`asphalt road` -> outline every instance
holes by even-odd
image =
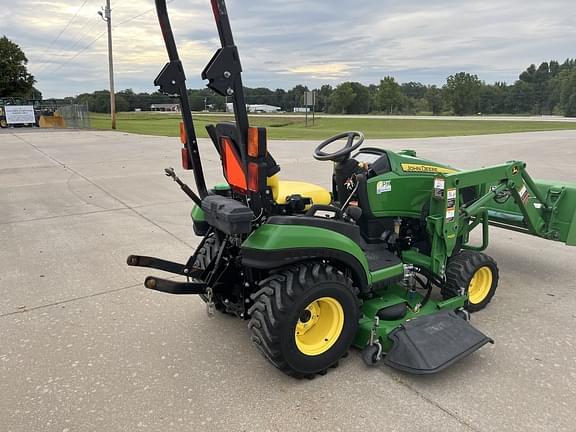
[[[11,130],[0,132],[0,411],[0,431],[264,431],[339,430],[438,431],[575,431],[576,383],[576,248],[495,229],[489,252],[499,263],[502,277],[499,290],[489,308],[473,316],[473,324],[495,339],[497,344],[486,347],[437,376],[413,377],[381,366],[367,369],[356,351],[325,376],[311,381],[289,379],[270,366],[251,346],[246,324],[223,315],[210,320],[200,299],[175,297],[147,291],[141,284],[148,271],[126,268],[125,259],[130,253],[150,254],[183,261],[198,241],[191,232],[190,203],[162,171],[165,166],[179,166],[179,140],[108,132],[39,131]],[[425,156],[468,168],[523,158],[535,177],[576,181],[576,130],[544,133],[371,142],[391,149],[412,148]],[[330,184],[331,165],[312,160],[313,142],[272,142],[271,150],[283,167],[283,177]],[[219,162],[206,141],[201,142],[209,184],[221,179]]]

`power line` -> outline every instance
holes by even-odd
[[[95,38],[85,46],[69,58],[63,63],[55,67],[55,69],[51,70],[48,69],[52,74],[60,70],[65,66],[78,57],[83,53],[106,34],[106,31],[102,32]],[[124,24],[132,21],[138,18],[155,10],[155,8],[153,7],[141,13],[124,20],[117,24],[112,27],[117,28]],[[171,3],[176,0],[168,0],[167,3]],[[85,0],[83,4],[84,4],[89,0]]]
[[[86,36],[94,36],[93,29],[94,31],[99,24],[100,26],[100,20],[94,18],[92,24],[88,26],[82,26],[83,31],[77,34],[76,37],[71,40],[66,44],[60,47],[59,51],[63,52],[62,54],[58,54],[58,57],[67,57],[79,47],[86,40]],[[51,68],[55,66],[53,62],[47,60],[36,70],[35,74],[38,75],[43,73]],[[55,52],[50,56],[56,56]],[[89,19],[86,23],[87,23],[91,20]]]
[[[118,27],[124,24],[132,21],[138,18],[155,10],[157,8],[153,7],[137,15],[122,21],[114,26],[114,28]],[[168,0],[167,3],[167,4],[171,3],[176,0]]]
[[[101,33],[87,45],[63,63],[50,72],[50,73],[54,73],[60,70],[61,69],[84,52],[103,36],[107,33],[104,31]]]
[[[54,45],[60,38],[69,27],[76,18],[82,9],[86,4],[89,0],[84,0],[74,15],[67,23],[58,34],[54,40],[50,43],[47,49],[45,56],[46,59],[51,52],[52,48]],[[40,63],[40,66],[46,63],[46,61]]]

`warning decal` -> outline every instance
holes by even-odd
[[[377,193],[378,195],[384,193],[390,192],[392,189],[391,181],[379,181],[377,184]]]
[[[530,195],[525,185],[523,185],[519,192],[518,192],[520,196],[522,202],[525,204],[527,203],[530,197]]]

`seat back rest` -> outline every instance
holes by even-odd
[[[213,127],[208,127],[207,130],[221,157],[225,178],[233,189],[238,193],[248,195],[263,194],[267,187],[266,182],[267,178],[278,173],[280,169],[273,157],[267,152],[267,129],[250,127],[248,131],[248,137],[242,138],[235,123],[220,123]]]
[[[217,141],[220,152],[224,174],[227,181],[235,192],[245,195],[259,194],[265,191],[267,169],[266,157],[267,153],[266,130],[261,128],[249,128],[247,137],[241,137],[236,125],[232,123],[219,123],[213,132],[214,137]]]

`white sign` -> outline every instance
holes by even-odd
[[[316,93],[312,91],[313,92],[305,92],[304,95],[304,106],[308,107],[313,106],[315,106],[316,98]]]
[[[34,110],[34,107],[30,105],[25,106],[19,105],[5,105],[6,120],[8,124],[33,124],[36,122]]]

